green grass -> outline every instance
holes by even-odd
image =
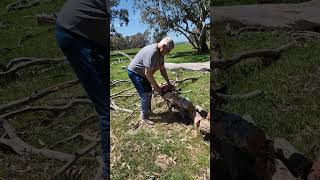
[[[265,130],[267,134],[273,137],[282,137],[287,139],[300,151],[312,159],[316,159],[320,157],[320,131],[319,127],[320,119],[319,107],[320,101],[319,85],[320,81],[319,75],[320,61],[319,57],[320,43],[316,40],[308,40],[299,43],[285,51],[280,58],[269,66],[262,65],[260,60],[255,58],[239,63],[221,74],[216,80],[220,85],[225,84],[229,87],[228,94],[247,93],[256,90],[260,90],[264,91],[264,96],[242,101],[235,101],[227,103],[223,108],[226,111],[241,114],[250,114],[256,122],[258,126]],[[294,40],[283,31],[279,30],[271,32],[250,32],[244,33],[237,39],[227,36],[223,30],[224,25],[220,24],[215,33],[215,35],[223,48],[224,57],[226,58],[243,51],[264,48],[275,48]]]
[[[18,41],[27,34],[38,34],[23,42],[21,47],[5,53],[1,53],[0,59],[0,63],[4,65],[13,58],[20,57],[61,57],[62,53],[57,46],[54,34],[54,25],[49,25],[41,26],[37,24],[35,14],[44,13],[57,12],[65,1],[59,0],[51,2],[41,2],[39,6],[12,12],[6,12],[5,5],[15,2],[12,0],[4,0],[0,2],[0,21],[6,21],[8,26],[0,29],[0,48],[8,47],[13,48],[17,47]],[[79,105],[70,109],[63,114],[58,114],[43,112],[36,112],[24,113],[9,119],[10,124],[15,127],[18,134],[23,140],[38,148],[47,147],[57,141],[73,135],[74,133],[81,132],[94,135],[98,128],[98,119],[93,123],[86,125],[80,127],[71,132],[68,128],[74,125],[89,115],[95,112],[93,107],[89,105]],[[73,72],[67,63],[51,66],[49,65],[31,67],[21,70],[16,76],[0,79],[0,104],[4,104],[14,100],[29,96],[37,90],[41,89],[76,78]],[[48,179],[65,163],[55,160],[51,160],[41,156],[31,155],[26,165],[24,159],[18,155],[14,154],[10,151],[0,148],[0,178],[35,179]],[[52,94],[29,105],[54,105],[68,102],[67,97],[86,95],[80,84]],[[82,173],[82,179],[92,179],[98,166],[96,160],[88,155],[80,159],[75,165],[78,169],[82,167],[86,167]],[[77,140],[66,143],[55,148],[55,150],[72,153],[88,145],[89,142],[76,139]],[[22,174],[13,173],[15,169],[25,169],[28,165],[32,169]],[[0,134],[4,133],[1,127]]]
[[[152,109],[156,114],[156,124],[153,128],[147,127],[143,127],[134,134],[130,134],[128,124],[139,121],[139,110],[135,111],[132,117],[123,120],[129,113],[111,112],[112,147],[115,149],[111,152],[112,170],[112,179],[133,179],[139,176],[142,180],[153,176],[162,179],[197,179],[206,174],[209,167],[209,143],[204,140],[199,134],[193,137],[191,132],[196,131],[194,126],[177,115],[169,113],[162,99],[158,97],[153,97]],[[190,99],[193,103],[201,106],[209,111],[209,74],[194,72],[184,72],[179,72],[181,79],[189,77],[194,77],[201,76],[195,83],[187,82],[181,85],[180,88],[187,93],[183,93],[182,96]],[[193,50],[190,44],[186,43],[182,44],[177,44],[174,50],[165,58],[165,62],[199,62],[206,61],[210,58],[208,54],[199,54]],[[129,80],[127,73],[121,66],[127,66],[129,62],[115,63],[118,61],[117,57],[124,60],[127,58],[116,55],[111,55],[111,80],[123,79],[124,80]],[[134,97],[120,99],[116,99],[117,105],[131,109],[136,109],[139,105],[139,99],[137,95],[132,96]],[[162,169],[154,163],[159,155],[166,155],[176,160],[174,164],[169,165],[167,169]],[[125,83],[111,89],[111,94],[134,86],[130,83]],[[132,49],[123,51],[133,57],[140,49]],[[161,84],[165,82],[158,71],[155,76],[157,82]],[[168,70],[169,79],[174,80],[176,76]]]

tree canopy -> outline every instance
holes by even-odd
[[[209,14],[210,1],[206,0],[134,0],[135,8],[141,10],[141,18],[143,22],[147,24],[159,34],[164,34],[168,32],[176,32],[181,34],[185,36],[194,48],[201,52],[208,50],[208,47],[206,43],[206,32],[208,28]]]

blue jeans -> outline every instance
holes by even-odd
[[[135,87],[140,97],[141,101],[141,117],[144,118],[148,118],[151,111],[151,104],[152,92],[152,88],[150,82],[144,77],[136,73],[129,70],[128,71],[128,75]]]
[[[109,95],[107,85],[109,81],[107,78],[107,58],[108,54],[107,49],[100,48],[100,47],[89,40],[83,37],[73,33],[63,28],[57,24],[56,27],[56,39],[59,46],[62,51],[66,57],[77,76],[82,86],[93,103],[96,111],[100,117],[101,139],[102,152],[102,156],[104,161],[104,169],[103,174],[105,178],[109,177],[110,173],[110,167],[109,169],[110,161],[110,118],[108,108],[110,104],[109,99]]]

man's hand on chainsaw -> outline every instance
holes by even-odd
[[[159,86],[155,86],[154,89],[155,92],[161,94],[162,96],[162,90]]]
[[[161,86],[161,91],[163,96],[165,93],[172,91],[173,89],[174,91],[175,86],[174,86],[170,83],[166,84],[168,85]]]

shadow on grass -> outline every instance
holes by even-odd
[[[191,125],[193,122],[193,121],[190,116],[186,115],[188,114],[184,112],[168,111],[170,110],[158,113],[156,113],[149,119],[155,123],[171,123],[171,124],[175,123],[179,123],[187,125]]]

